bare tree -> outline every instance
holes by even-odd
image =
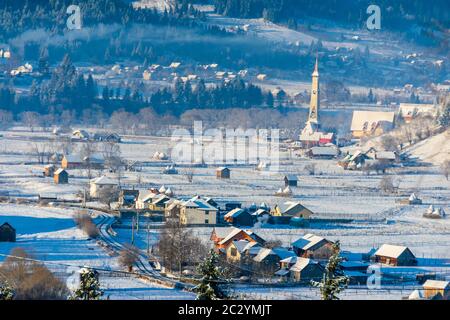
[[[91,238],[97,238],[99,235],[99,231],[92,218],[88,213],[84,211],[79,211],[81,212],[77,212],[74,216],[74,220],[79,229],[83,230],[88,237]]]
[[[34,142],[31,145],[32,152],[33,152],[36,157],[37,161],[39,164],[43,164],[48,154],[47,149],[48,145],[44,143]]]
[[[398,186],[395,185],[394,179],[390,176],[383,176],[383,177],[380,182],[379,186],[382,191],[386,193],[394,193],[398,190]]]
[[[392,135],[389,134],[385,134],[381,139],[381,143],[384,150],[391,151],[398,151],[399,147],[399,142],[397,138]]]
[[[36,112],[25,111],[27,112],[22,112],[19,116],[20,119],[23,124],[30,128],[30,131],[33,132],[35,128],[40,126],[41,120],[41,119],[40,115]]]
[[[20,300],[62,300],[67,298],[69,292],[64,282],[55,277],[45,265],[37,260],[21,248],[14,248],[0,267],[0,273],[13,288],[15,295],[15,299]]]
[[[120,251],[119,258],[119,263],[124,267],[128,268],[128,270],[130,273],[133,269],[133,265],[137,262],[139,258],[140,250],[135,246],[130,244],[126,244],[122,250]]]
[[[89,179],[93,178],[92,177],[92,172],[93,168],[92,163],[92,157],[97,151],[97,146],[95,142],[89,140],[85,142],[84,142],[80,150],[80,154],[84,162],[86,173]]]
[[[184,170],[182,174],[184,175],[186,179],[189,183],[193,183],[194,173],[193,169],[191,168],[187,168],[189,169]]]
[[[309,163],[311,164],[307,164],[304,168],[305,171],[310,175],[315,175],[316,165],[315,163]]]
[[[107,205],[111,210],[111,203],[117,201],[119,197],[119,192],[118,188],[114,187],[105,187],[101,189],[100,189],[98,193],[98,200],[102,203]]]
[[[205,257],[207,253],[207,249],[200,239],[194,236],[191,231],[178,221],[171,220],[167,221],[163,230],[161,233],[157,248],[158,248],[158,252],[164,267],[171,271],[178,270],[181,275],[183,266],[195,264],[202,260],[202,257]]]

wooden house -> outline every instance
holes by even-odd
[[[222,179],[230,179],[231,173],[230,169],[226,167],[216,168],[216,177]]]
[[[226,249],[230,245],[232,241],[246,240],[250,242],[256,242],[262,246],[265,244],[265,240],[260,237],[256,234],[250,230],[244,230],[239,228],[231,227],[233,228],[222,229],[218,229],[214,228],[211,235],[210,239],[214,242],[216,249],[220,250],[221,249]]]
[[[43,173],[44,177],[53,177],[55,172],[55,165],[51,164],[44,166],[44,170]]]
[[[285,187],[289,186],[292,187],[297,187],[298,183],[298,177],[294,175],[287,175],[284,177]]]
[[[290,257],[294,257],[295,253],[285,248],[278,247],[276,248],[261,248],[257,255],[253,259],[254,267],[262,271],[271,271],[274,273],[279,267],[280,261]]]
[[[289,277],[290,281],[295,282],[305,283],[309,284],[312,281],[319,281],[322,279],[324,270],[323,266],[318,263],[318,262],[308,258],[298,257],[296,261],[289,269]],[[277,272],[278,273],[281,271],[287,269],[282,269]]]
[[[424,292],[424,297],[427,299],[446,300],[450,300],[450,281],[428,280],[423,284]]]
[[[226,257],[227,261],[234,263],[245,263],[247,259],[246,258],[251,256],[247,253],[251,248],[255,249],[256,248],[261,248],[258,243],[254,241],[243,240],[239,240],[237,241],[232,241],[229,246],[225,249]]]
[[[69,175],[67,171],[62,168],[60,168],[54,172],[54,180],[55,184],[67,184],[68,182]]]
[[[245,209],[237,208],[228,212],[224,217],[225,222],[227,222],[235,226],[253,226],[254,222],[253,216]]]
[[[306,235],[292,243],[292,246],[295,253],[300,257],[315,259],[320,260],[318,259],[327,260],[332,256],[333,252],[332,246],[333,242],[319,236],[311,234],[306,234]]]
[[[64,155],[61,161],[61,167],[64,169],[78,169],[83,168],[84,164],[84,162],[82,158],[80,156],[76,155]]]
[[[416,258],[409,248],[402,246],[391,245],[387,244],[383,244],[374,254],[372,258],[373,262],[394,266],[414,266],[418,264]]]
[[[292,201],[288,201],[286,202],[275,206],[271,213],[269,223],[274,224],[289,224],[292,218],[296,218],[309,219],[314,213],[310,210],[303,206],[300,202]]]
[[[8,223],[6,222],[1,225],[0,226],[0,242],[15,242],[16,240],[16,230]]]

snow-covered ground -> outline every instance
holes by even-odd
[[[312,233],[334,240],[341,240],[343,250],[362,253],[386,243],[408,246],[419,259],[419,268],[449,274],[450,244],[450,226],[448,218],[439,220],[422,218],[423,214],[430,204],[450,212],[450,184],[441,173],[438,166],[400,168],[390,173],[399,184],[399,193],[395,195],[384,194],[378,189],[382,176],[373,174],[368,176],[360,172],[345,171],[336,165],[336,160],[316,160],[316,175],[307,174],[304,167],[314,161],[283,153],[279,172],[271,173],[255,171],[254,165],[231,165],[231,180],[216,179],[214,164],[204,168],[195,168],[193,182],[189,183],[180,166],[178,175],[165,175],[161,173],[167,162],[151,160],[156,151],[169,153],[173,144],[170,138],[125,136],[120,146],[123,157],[127,160],[136,160],[144,162],[141,172],[124,172],[122,183],[129,186],[135,185],[140,179],[142,189],[164,185],[171,188],[177,196],[208,195],[221,202],[232,200],[242,201],[244,205],[266,203],[272,207],[287,200],[299,201],[314,212],[315,218],[328,219],[344,218],[354,220],[348,223],[331,221],[312,223],[308,229],[285,228],[265,226],[253,230],[268,240],[281,240],[285,246],[307,233]],[[9,222],[18,230],[18,241],[13,244],[0,243],[0,254],[8,254],[13,247],[24,247],[40,258],[50,263],[58,263],[49,266],[62,274],[66,272],[67,265],[86,265],[115,270],[119,268],[116,257],[111,257],[93,241],[87,240],[86,236],[75,227],[72,217],[74,210],[68,209],[11,203],[0,204],[0,223]],[[0,144],[0,194],[15,197],[35,197],[40,194],[56,195],[60,198],[75,199],[75,193],[88,185],[87,173],[82,170],[69,170],[70,177],[68,185],[55,185],[52,178],[42,178],[42,166],[36,163],[29,137],[33,137],[33,143],[46,144],[52,136],[48,133],[33,133],[15,130],[1,133]],[[174,298],[189,299],[194,296],[185,292],[146,283],[132,277],[122,278],[105,273],[103,284],[110,298],[129,299],[170,299]],[[294,299],[303,296],[313,298],[317,293],[307,289],[292,288],[280,290],[273,288],[252,288],[251,292],[255,298]],[[298,187],[292,188],[293,196],[289,198],[276,197],[274,193],[284,185],[283,178],[285,174],[296,174],[299,180]],[[404,199],[414,192],[423,200],[423,205],[405,206],[398,203],[398,199]],[[370,293],[370,297],[396,299],[407,294],[393,289],[390,294]],[[117,228],[117,238],[124,243],[131,242],[130,230]],[[147,230],[141,230],[135,240],[137,245],[145,250],[147,243]],[[194,228],[192,232],[208,242],[211,228]],[[158,230],[151,230],[150,245],[154,245],[158,238]],[[349,292],[347,298],[364,298],[363,290],[353,295]],[[79,148],[81,143],[74,143],[74,149]],[[103,172],[115,180],[114,174]],[[250,290],[243,290],[249,295]]]

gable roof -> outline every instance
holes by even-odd
[[[410,250],[407,247],[403,246],[399,246],[387,244],[383,244],[375,253],[374,255],[377,256],[383,256],[393,258],[397,258],[403,254],[406,250]]]
[[[432,280],[426,280],[426,281],[423,285],[424,288],[429,288],[442,289],[446,289],[450,287],[450,281]]]
[[[228,235],[222,239],[219,243],[220,245],[224,244],[230,240],[234,237],[241,232],[242,232],[246,233],[249,237],[253,239],[257,242],[259,242],[262,240],[263,243],[264,241],[264,240],[250,230],[245,230],[238,228],[233,227]]]
[[[242,214],[246,212],[246,210],[240,208],[236,208],[232,210],[227,213],[224,217],[227,218],[231,218],[231,217],[235,218]]]
[[[437,109],[435,105],[433,104],[422,104],[404,103],[400,103],[399,111],[399,115],[401,113],[402,116],[412,116],[415,114],[422,114],[424,113],[433,114],[435,113]]]
[[[312,260],[308,258],[297,257],[296,261],[292,267],[291,265],[290,271],[293,271],[300,272],[310,265],[318,265],[320,264],[316,261]]]
[[[312,211],[311,211],[302,205],[300,202],[296,201],[288,201],[278,205],[278,206],[282,214],[286,214],[290,211],[294,209],[297,209],[298,211],[307,210],[311,212],[312,214]]]
[[[287,176],[286,174],[284,178],[288,180],[289,181],[297,181],[298,179],[298,177],[297,176],[292,174],[288,174]]]
[[[287,250],[289,249],[278,247],[280,248],[275,248],[271,249],[267,248],[261,248],[257,255],[255,256],[253,260],[257,262],[261,262],[262,261],[266,258],[271,255],[274,255],[280,258],[280,260],[285,259],[289,257],[295,256],[294,252]]]
[[[388,123],[393,124],[394,120],[395,114],[394,112],[367,111],[366,111],[354,111],[351,126],[351,131],[370,131],[370,129],[377,126],[382,123]]]
[[[102,185],[117,185],[117,183],[110,178],[105,176],[102,176],[91,180],[91,184]]]
[[[194,208],[205,211],[218,211],[218,209],[199,197],[194,197],[182,203],[182,206],[187,207]]]
[[[292,243],[292,246],[306,251],[311,249],[318,244],[323,241],[329,242],[329,241],[322,237],[312,234],[306,234],[306,235]]]
[[[15,228],[7,222],[4,223],[0,225],[0,229],[5,227],[9,227],[11,230],[15,231]]]
[[[67,173],[67,171],[65,169],[61,168],[60,168],[53,173],[56,175],[58,175],[64,172]]]

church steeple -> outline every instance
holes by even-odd
[[[319,80],[318,61],[318,57],[316,57],[316,61],[314,70],[312,74],[312,87],[311,94],[310,107],[308,121],[307,123],[316,127],[316,130],[319,126],[319,113],[318,115],[319,109]]]

